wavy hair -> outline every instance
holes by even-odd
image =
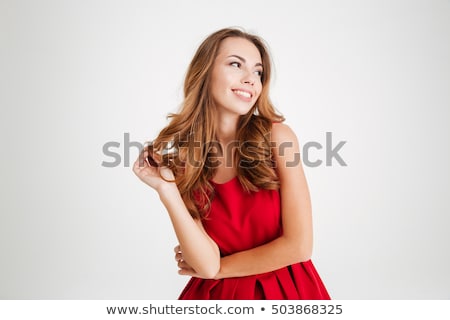
[[[279,189],[279,183],[272,157],[270,134],[273,122],[284,122],[284,117],[276,112],[269,98],[269,85],[271,74],[271,62],[267,47],[262,39],[257,36],[236,28],[226,28],[217,31],[208,36],[201,44],[197,50],[188,68],[184,83],[184,99],[178,113],[169,114],[170,123],[163,129],[149,147],[151,154],[157,153],[161,160],[160,165],[167,166],[173,170],[176,183],[188,210],[194,218],[205,218],[209,209],[214,192],[211,182],[217,169],[211,160],[221,146],[217,143],[216,132],[216,107],[210,91],[212,69],[222,41],[229,37],[237,37],[246,39],[256,46],[261,56],[263,67],[263,73],[261,77],[262,87],[261,93],[255,104],[247,114],[240,116],[237,128],[236,139],[237,148],[234,157],[237,164],[237,176],[244,189],[248,192],[263,189]]]

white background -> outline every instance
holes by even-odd
[[[139,151],[124,145],[125,133],[135,142],[150,140],[167,124],[166,115],[177,110],[182,98],[183,77],[196,48],[205,37],[218,28],[240,26],[263,37],[269,44],[275,66],[271,95],[275,105],[298,135],[301,145],[313,140],[325,146],[326,132],[332,132],[334,145],[347,141],[339,153],[348,165],[344,167],[333,161],[332,166],[305,167],[313,202],[315,241],[313,261],[332,297],[338,299],[450,299],[449,201],[450,191],[449,148],[450,66],[450,0],[417,1],[253,1],[11,1],[1,0],[0,5],[0,103],[1,107],[0,208],[0,299],[176,299],[188,279],[177,275],[172,249],[177,243],[167,215],[155,193],[135,177],[130,167]],[[101,164],[114,160],[103,153],[103,145],[111,141],[120,143],[121,164],[113,169]],[[310,151],[310,160],[325,159],[325,149]]]

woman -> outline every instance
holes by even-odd
[[[313,243],[310,195],[299,155],[299,145],[295,133],[283,122],[284,118],[276,112],[269,98],[269,85],[271,73],[270,59],[266,47],[260,38],[237,29],[226,28],[213,33],[202,42],[189,66],[184,85],[184,101],[179,114],[170,114],[171,122],[148,147],[144,149],[132,169],[141,180],[157,191],[171,219],[179,244],[175,249],[175,257],[178,262],[179,274],[192,276],[178,299],[331,299],[310,259]]]

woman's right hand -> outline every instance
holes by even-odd
[[[149,154],[148,148],[144,148],[135,162],[133,166],[133,171],[139,178],[142,181],[159,192],[164,186],[174,183],[174,175],[171,169],[163,166],[154,166],[150,165],[148,160]],[[152,154],[152,159],[154,159],[155,163],[159,165],[159,162],[155,154]]]

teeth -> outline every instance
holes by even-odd
[[[234,90],[235,93],[244,97],[249,98],[251,97],[251,94],[250,93],[238,90]]]

